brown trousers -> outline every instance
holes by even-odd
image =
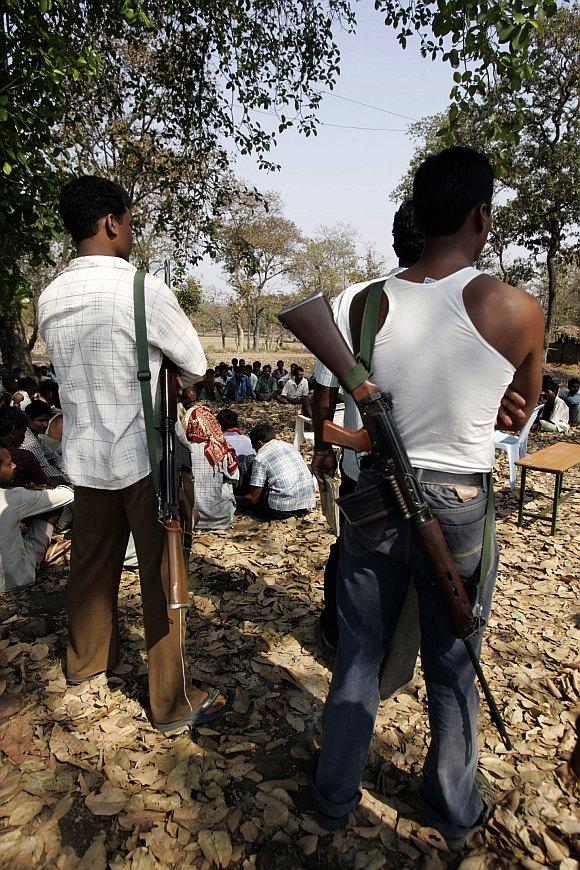
[[[173,722],[189,714],[192,706],[189,694],[192,686],[190,674],[186,666],[184,646],[186,611],[168,609],[168,569],[165,551],[164,529],[158,519],[157,499],[150,475],[130,486],[119,490],[105,490],[75,486],[75,504],[68,599],[69,618],[68,623],[67,677],[73,680],[84,680],[115,666],[120,658],[118,615],[118,591],[129,534],[133,533],[138,561],[148,664],[149,694],[152,717],[157,722]]]

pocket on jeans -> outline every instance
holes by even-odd
[[[396,537],[397,533],[395,529],[387,532],[387,526],[392,518],[389,515],[380,519],[355,527],[347,521],[344,522],[341,534],[341,538],[348,553],[352,556],[358,556],[368,553],[374,552],[383,540],[387,540],[390,535]]]
[[[485,523],[485,515],[476,521],[460,525],[456,524],[447,524],[444,520],[440,520],[442,530],[461,577],[466,584],[479,581],[479,573],[482,554],[483,539]]]

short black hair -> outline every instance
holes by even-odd
[[[252,428],[249,434],[250,439],[253,445],[259,441],[265,443],[275,439],[275,429],[267,422],[261,422]]]
[[[18,383],[18,389],[23,390],[31,394],[32,394],[38,391],[38,381],[32,377],[27,376],[19,378]]]
[[[568,382],[568,387],[570,390],[573,386],[577,385],[580,385],[580,379],[578,378],[570,378]]]
[[[74,179],[67,183],[60,193],[59,211],[66,229],[76,244],[97,234],[99,221],[108,214],[112,214],[121,221],[126,209],[131,209],[132,203],[131,198],[125,189],[117,183],[99,176],[85,175]]]
[[[223,431],[238,427],[238,414],[234,411],[228,408],[220,410],[216,418]]]
[[[393,237],[393,248],[402,266],[409,267],[415,264],[421,257],[424,247],[424,238],[415,225],[413,202],[409,199],[402,203],[394,216],[392,231]]]
[[[282,360],[278,360],[277,363],[277,365],[281,365],[280,364],[283,366],[284,365],[284,361]]]
[[[545,391],[549,390],[557,393],[559,389],[559,384],[552,376],[546,376],[543,381],[543,388]]]
[[[467,146],[455,146],[428,156],[415,173],[413,184],[413,202],[415,222],[418,229],[427,237],[438,237],[450,235],[459,231],[473,208],[482,203],[491,206],[493,192],[494,172],[487,156]]]
[[[33,420],[46,415],[50,418],[53,414],[51,406],[47,403],[41,400],[34,400],[28,404],[25,410],[26,417],[30,420]]]
[[[24,429],[27,425],[27,418],[23,411],[15,407],[0,407],[0,438],[5,438],[14,429]]]

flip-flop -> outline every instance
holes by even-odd
[[[208,697],[200,704],[193,709],[190,714],[179,720],[167,723],[162,723],[151,720],[153,726],[159,731],[164,732],[187,726],[193,728],[214,721],[222,716],[231,709],[234,698],[234,692],[230,693],[224,690],[213,689],[208,692]],[[226,699],[225,703],[214,713],[205,713],[215,702],[221,693]]]

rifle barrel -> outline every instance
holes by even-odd
[[[501,737],[506,749],[512,750],[513,746],[510,739],[492,694],[484,675],[482,669],[469,638],[464,638],[463,641],[474,668],[489,708],[490,715]]]

